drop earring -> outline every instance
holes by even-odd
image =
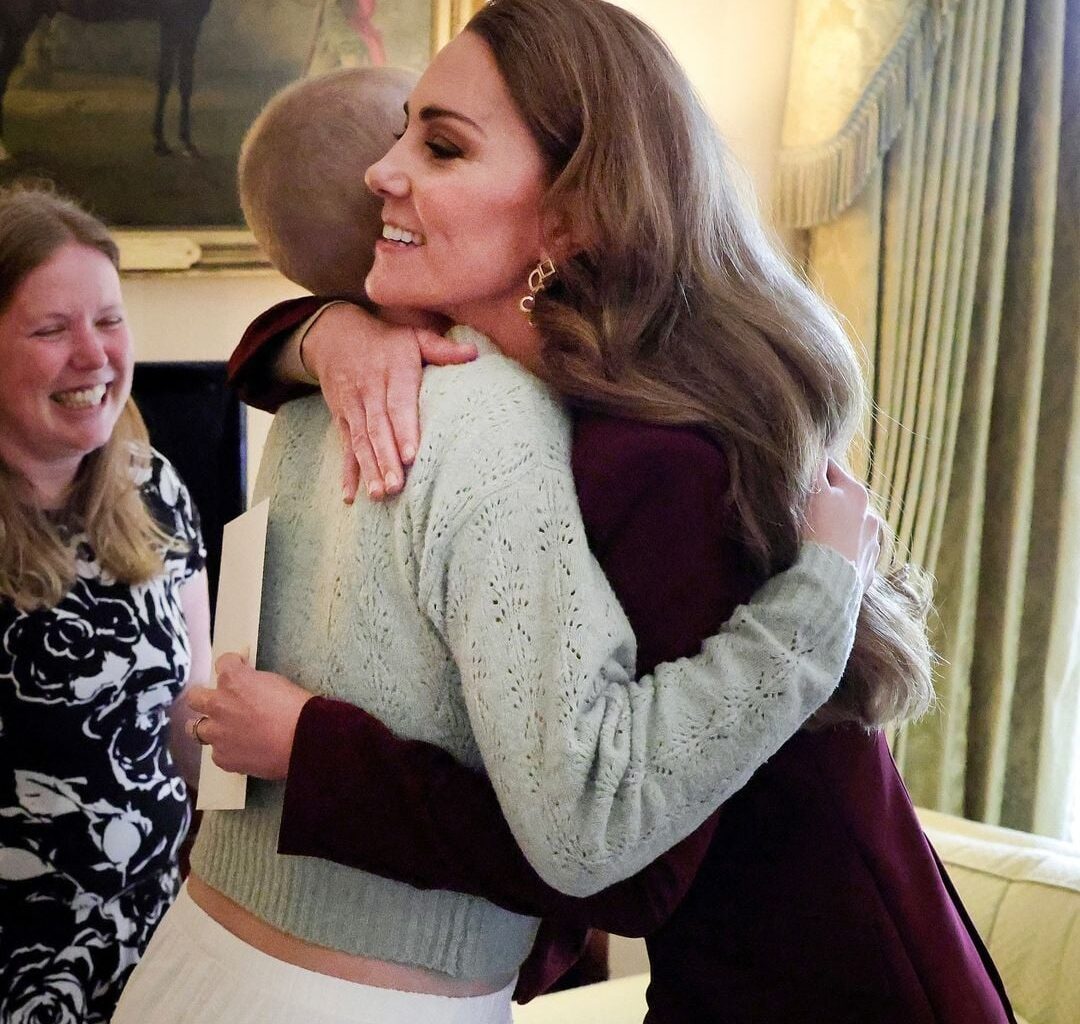
[[[532,324],[532,313],[535,307],[535,298],[539,293],[547,288],[549,280],[556,276],[556,268],[551,258],[545,258],[536,265],[528,276],[528,284],[529,294],[521,298],[518,306]]]

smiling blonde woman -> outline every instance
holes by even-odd
[[[109,1021],[119,991],[179,886],[178,850],[190,824],[186,788],[169,743],[192,772],[198,750],[183,734],[185,687],[192,675],[203,682],[209,673],[209,612],[199,522],[186,490],[167,461],[150,447],[142,420],[129,395],[134,358],[117,273],[118,250],[102,224],[74,204],[42,189],[0,189],[0,495],[0,1020]]]

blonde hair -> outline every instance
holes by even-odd
[[[75,551],[63,521],[83,529],[101,566],[118,580],[130,584],[143,583],[162,571],[164,551],[177,544],[153,519],[137,488],[136,473],[149,464],[150,450],[145,424],[130,396],[106,445],[83,458],[60,519],[25,501],[28,481],[0,459],[0,599],[10,600],[21,610],[55,606],[76,581]],[[0,189],[0,316],[7,310],[23,280],[66,244],[75,243],[98,250],[118,268],[118,250],[103,224],[73,202],[44,187],[15,187]]]
[[[705,427],[725,455],[730,471],[730,499],[746,549],[754,556],[761,580],[793,563],[800,543],[800,526],[814,472],[825,452],[845,452],[857,428],[865,399],[860,370],[844,332],[825,304],[780,255],[740,190],[727,151],[682,69],[657,35],[633,15],[602,0],[491,0],[466,26],[487,44],[515,103],[546,159],[551,182],[545,201],[572,233],[579,250],[559,265],[557,283],[537,297],[533,320],[544,336],[543,372],[553,386],[578,405],[656,423]],[[863,598],[854,648],[840,688],[815,720],[819,723],[853,721],[871,727],[921,714],[932,700],[931,653],[924,623],[929,600],[923,578],[885,552],[878,575]]]
[[[364,184],[365,169],[385,155],[404,122],[404,104],[418,76],[411,71],[385,67],[340,70],[293,84],[272,98],[253,124],[241,145],[238,174],[241,204],[248,225],[278,271],[315,294],[366,301],[363,284],[374,257],[374,244],[381,231],[381,202]]]

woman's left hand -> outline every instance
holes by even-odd
[[[222,769],[271,780],[280,780],[286,778],[297,723],[302,707],[314,695],[279,674],[255,670],[240,654],[227,653],[216,661],[217,688],[191,687],[187,699],[197,725],[198,740],[212,747],[212,760]]]
[[[305,356],[300,361],[315,374],[332,418],[340,430],[343,448],[342,494],[346,504],[351,504],[362,481],[369,497],[376,501],[400,492],[404,485],[405,467],[411,464],[419,445],[419,397],[424,363],[443,365],[467,362],[477,357],[475,346],[460,344],[425,328],[386,323],[369,312],[350,303],[338,302],[324,309],[301,342]]]

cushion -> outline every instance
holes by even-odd
[[[1018,1015],[1029,1024],[1076,1024],[1080,1005],[1080,848],[1058,841],[927,812],[919,812],[927,833],[946,865],[975,924],[995,960]]]

